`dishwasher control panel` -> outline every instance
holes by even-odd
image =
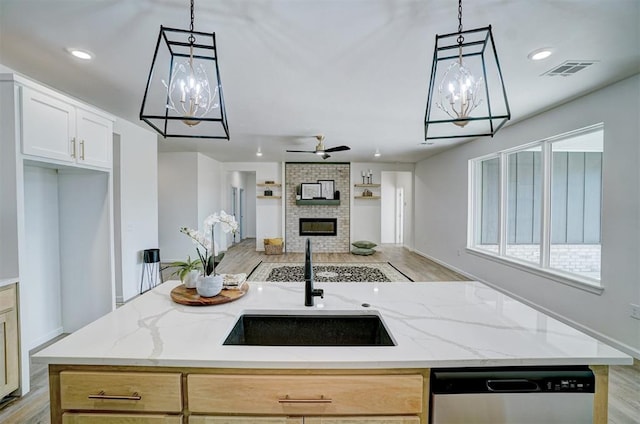
[[[572,366],[568,367],[516,367],[482,368],[434,369],[431,373],[431,390],[433,394],[488,393],[531,393],[535,392],[590,393],[595,393],[595,378],[592,371],[587,366]]]

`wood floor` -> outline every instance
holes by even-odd
[[[349,254],[332,254],[314,253],[314,263],[327,262],[389,262],[414,281],[443,281],[466,280],[462,276],[403,248],[387,245],[376,248],[377,254],[362,257]],[[610,366],[609,385],[609,424],[640,424],[640,361],[636,360],[633,366]],[[9,404],[5,408],[0,410],[0,424],[49,424],[49,399],[47,370],[45,366],[31,363],[31,393]],[[293,253],[281,255],[267,255],[255,251],[255,240],[248,239],[231,247],[219,267],[219,271],[225,273],[249,273],[261,262],[303,262],[303,253]],[[169,276],[171,270],[166,270],[164,275]]]

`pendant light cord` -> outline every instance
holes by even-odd
[[[192,47],[195,41],[195,37],[193,36],[194,26],[194,0],[190,0],[190,31],[191,33],[188,39]]]
[[[463,29],[462,20],[462,0],[458,0],[458,22],[459,20],[458,31],[459,35],[457,39],[458,44],[460,45],[464,42],[464,38],[461,34]]]

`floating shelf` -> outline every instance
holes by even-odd
[[[319,205],[336,206],[340,205],[340,200],[338,199],[303,199],[299,200],[296,200],[296,205]]]
[[[281,199],[281,196],[279,195],[266,196],[262,195],[258,195],[257,198],[262,199]]]
[[[360,199],[377,200],[382,198],[379,196],[354,196],[355,199]]]
[[[281,187],[281,184],[279,183],[257,183],[256,185],[259,187]]]
[[[376,188],[380,187],[380,184],[354,184],[354,187],[371,188]]]

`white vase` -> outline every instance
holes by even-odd
[[[203,297],[211,297],[215,296],[221,292],[223,285],[223,275],[211,275],[209,276],[200,276],[197,281],[196,285],[196,289],[199,295]]]
[[[200,271],[198,270],[192,270],[187,273],[183,279],[183,284],[184,284],[186,288],[196,288],[197,281],[199,276],[200,276]]]

